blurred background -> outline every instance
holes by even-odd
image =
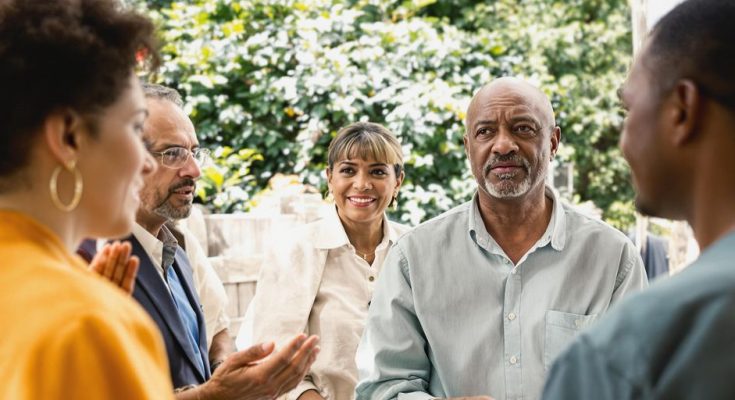
[[[181,91],[203,147],[211,148],[214,158],[203,170],[197,193],[201,211],[188,223],[198,235],[231,296],[231,316],[242,316],[254,289],[263,251],[274,240],[288,240],[283,236],[291,226],[318,218],[324,206],[326,154],[329,142],[340,128],[360,119],[380,123],[392,130],[403,143],[406,175],[396,209],[390,211],[390,218],[413,226],[471,198],[475,186],[462,146],[465,111],[473,92],[497,76],[514,75],[530,80],[550,96],[562,134],[562,144],[547,178],[567,201],[577,205],[589,215],[602,219],[629,235],[640,248],[651,277],[680,269],[697,254],[686,224],[643,218],[635,213],[629,171],[617,145],[624,117],[617,95],[638,44],[656,20],[679,1],[675,0],[410,0],[400,1],[378,0],[127,0],[154,18],[162,38],[164,65],[153,80]]]

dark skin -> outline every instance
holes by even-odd
[[[236,350],[234,342],[230,336],[229,329],[225,328],[214,335],[209,350],[209,355],[210,365],[214,365],[225,360],[228,355],[235,352]]]
[[[308,337],[302,334],[296,337],[279,352],[272,354],[274,349],[273,343],[262,345],[257,345],[245,350],[231,354],[213,374],[209,381],[195,388],[177,394],[176,398],[180,400],[221,399],[272,399],[284,394],[295,387],[303,378],[319,352],[318,338],[314,336]]]
[[[640,57],[636,59],[621,96],[625,107],[629,110],[620,144],[623,154],[630,165],[637,194],[636,205],[648,214],[671,219],[685,219],[691,226],[701,249],[705,249],[723,236],[735,229],[735,160],[732,155],[735,151],[735,111],[704,93],[694,80],[678,78],[670,89],[660,94],[658,76],[651,71],[667,66],[657,66],[648,54],[649,46],[644,46]],[[670,176],[677,176],[673,183]],[[653,103],[658,107],[649,107]]]
[[[464,138],[465,149],[478,185],[478,201],[480,213],[487,231],[515,265],[541,237],[549,224],[554,204],[545,194],[544,181],[547,167],[557,150],[560,138],[560,129],[555,126],[551,106],[545,95],[530,84],[514,78],[500,78],[482,88],[474,97],[468,109],[467,118],[467,132]],[[499,195],[504,189],[512,191],[513,195]]]

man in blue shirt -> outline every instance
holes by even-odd
[[[193,124],[183,110],[180,97],[175,90],[157,85],[144,84],[149,116],[144,125],[142,138],[159,167],[152,173],[145,176],[131,238],[132,252],[141,260],[133,295],[158,326],[166,347],[171,378],[177,391],[177,399],[251,399],[274,398],[296,386],[301,380],[318,354],[318,338],[299,335],[281,349],[275,352],[273,343],[256,346],[240,352],[233,352],[235,347],[227,344],[232,339],[224,336],[217,352],[210,351],[206,339],[205,323],[198,294],[195,289],[190,261],[166,223],[189,216],[191,209],[197,180],[201,174],[200,167],[205,152],[200,150]]]
[[[735,4],[732,0],[689,0],[679,5],[656,25],[635,62],[622,91],[622,100],[629,110],[621,140],[621,148],[631,167],[637,193],[636,206],[645,214],[688,221],[702,250],[700,258],[678,275],[655,283],[650,289],[628,299],[575,342],[556,362],[546,383],[543,398],[549,400],[699,399],[716,400],[735,399],[735,383],[732,378],[735,366]]]

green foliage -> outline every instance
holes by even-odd
[[[494,77],[513,74],[531,79],[551,95],[566,144],[558,156],[577,165],[576,187],[580,200],[592,200],[607,213],[614,201],[628,202],[632,194],[616,144],[621,118],[615,94],[630,58],[630,24],[625,0],[524,1],[498,0],[493,2],[426,0],[198,0],[186,2],[156,0],[149,11],[159,23],[165,44],[161,82],[179,89],[185,94],[189,111],[205,146],[258,149],[264,160],[250,166],[255,179],[243,188],[249,197],[264,186],[275,173],[298,173],[303,182],[325,189],[322,175],[328,143],[339,128],[360,119],[386,124],[403,142],[406,167],[406,179],[396,215],[412,223],[431,217],[471,197],[475,185],[465,160],[462,144],[464,111],[473,92]]]
[[[246,211],[249,207],[250,194],[255,188],[255,181],[251,171],[251,166],[254,161],[263,161],[262,155],[255,150],[246,148],[236,151],[228,146],[219,147],[213,152],[211,161],[202,166],[202,175],[198,183],[196,194],[199,200],[214,212],[223,213],[230,213],[240,211]]]

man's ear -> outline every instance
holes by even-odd
[[[463,137],[463,141],[464,149],[466,155],[469,161],[471,157],[468,148],[468,136],[466,133]]]
[[[558,150],[561,138],[561,130],[559,126],[555,126],[552,130],[551,132],[550,139],[551,143],[550,154],[550,159],[553,160]]]
[[[79,143],[82,137],[82,118],[76,113],[68,109],[53,112],[47,117],[42,126],[43,132],[43,137],[48,148],[53,157],[61,164],[66,166],[78,158]]]
[[[703,95],[697,85],[692,81],[688,79],[684,79],[677,82],[668,99],[665,100],[665,105],[664,116],[671,125],[673,145],[680,146],[689,142],[695,138],[697,134],[701,119]]]

